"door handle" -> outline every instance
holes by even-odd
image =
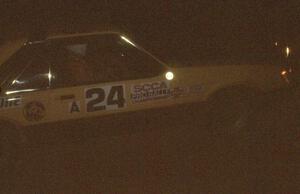
[[[75,95],[73,94],[70,94],[66,95],[62,95],[58,98],[61,100],[68,100],[75,99]]]

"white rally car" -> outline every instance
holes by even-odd
[[[6,138],[6,134],[18,132],[29,126],[41,127],[77,120],[89,120],[89,118],[98,118],[105,115],[165,107],[180,104],[209,101],[216,106],[227,104],[223,109],[230,107],[237,110],[239,106],[232,105],[239,100],[248,99],[256,94],[275,90],[286,86],[288,81],[288,71],[281,66],[272,64],[256,65],[204,65],[197,67],[182,67],[178,68],[170,67],[162,62],[124,35],[116,32],[98,32],[90,33],[56,36],[37,41],[17,40],[3,45],[0,49],[0,120],[1,136]],[[238,113],[230,124],[236,124],[238,120],[242,118],[243,114]],[[2,139],[3,145],[9,142]]]

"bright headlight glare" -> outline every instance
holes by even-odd
[[[167,72],[165,75],[166,79],[169,80],[173,80],[174,78],[174,74],[171,72]]]

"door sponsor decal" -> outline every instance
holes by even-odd
[[[170,97],[171,95],[171,91],[168,83],[163,81],[156,81],[158,82],[145,83],[134,85],[131,88],[131,99],[133,103],[142,102],[146,101],[153,100]]]
[[[43,119],[44,118],[46,114],[46,110],[43,104],[39,102],[35,101],[33,101],[28,103],[24,106],[23,113],[25,118],[29,121],[39,121]]]
[[[6,98],[8,97],[4,98],[0,98],[0,109],[10,108],[19,107],[21,104],[21,99],[22,99],[19,95],[18,97]]]
[[[92,112],[106,110],[112,110],[117,109],[124,108],[126,104],[125,101],[125,89],[124,85],[116,85],[112,86],[105,86],[89,88],[85,90],[85,94],[86,110],[88,112]]]
[[[169,82],[162,81],[158,81],[156,82],[144,83],[138,84],[131,86],[131,101],[134,103],[142,102],[159,99],[168,98],[175,98],[187,96],[191,94],[198,94],[202,93],[203,87],[200,85],[195,85],[188,87],[177,87],[171,88],[169,84]]]
[[[171,91],[171,96],[175,98],[184,96],[188,94],[188,88],[186,87],[174,87],[176,88],[172,88]]]
[[[80,110],[80,102],[78,101],[74,101],[70,103],[69,106],[69,113],[73,113],[80,112],[81,108]]]

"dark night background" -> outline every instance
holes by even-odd
[[[88,1],[43,1],[21,0],[17,1],[2,1],[1,8],[0,33],[2,38],[25,35],[36,38],[36,33],[49,32],[78,32],[104,29],[110,26],[127,34],[139,43],[165,60],[169,63],[196,60],[218,53],[241,52],[242,45],[251,45],[256,48],[261,45],[272,44],[276,41],[296,47],[299,40],[299,19],[300,3],[296,1],[262,1],[258,0],[252,1],[227,0],[209,1],[133,1],[128,0],[118,1],[98,1],[94,0]]]
[[[204,130],[200,132],[191,123],[196,120],[201,124],[201,120],[185,117],[178,120],[179,124],[174,124],[176,117],[168,123],[157,124],[154,119],[148,129],[142,132],[115,136],[108,136],[72,143],[62,140],[59,144],[29,146],[23,154],[23,163],[11,175],[0,182],[0,189],[4,188],[1,184],[8,186],[6,191],[21,193],[92,193],[96,192],[111,193],[299,193],[299,126],[300,88],[270,96],[268,101],[257,115],[256,129],[263,129],[263,134],[246,137],[233,137],[215,136]],[[47,34],[67,32],[86,32],[106,29],[111,27],[127,34],[148,50],[161,58],[169,64],[188,64],[218,55],[231,56],[245,56],[262,45],[271,45],[278,42],[291,47],[293,53],[296,57],[300,42],[299,37],[300,1],[243,0],[177,1],[163,0],[159,1],[141,0],[100,1],[96,0],[85,1],[55,0],[51,1],[17,0],[0,0],[0,43],[10,39],[25,36],[36,39]],[[194,115],[189,109],[179,110],[186,115]],[[104,121],[108,125],[112,124],[110,120]]]

